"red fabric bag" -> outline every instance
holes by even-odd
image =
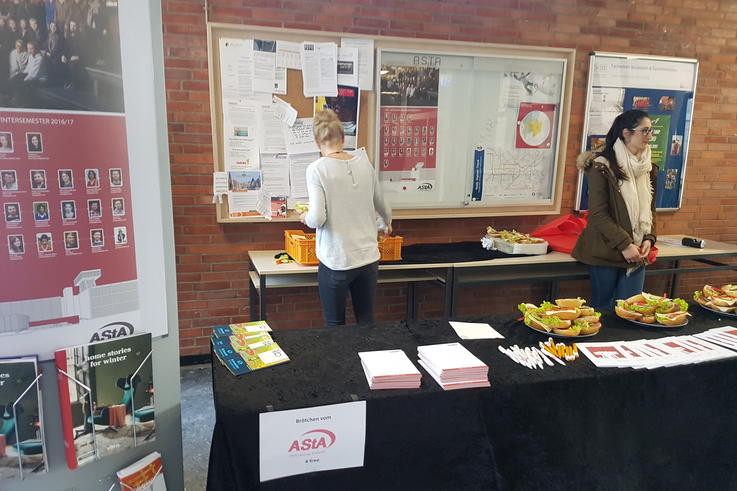
[[[584,210],[579,217],[572,213],[558,218],[533,230],[530,235],[546,240],[549,244],[549,248],[555,251],[570,254],[575,246],[579,236],[586,226],[587,220],[588,212]],[[655,262],[658,252],[657,247],[653,246],[648,256],[648,264]]]

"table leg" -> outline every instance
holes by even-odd
[[[551,280],[550,284],[549,285],[549,294],[548,299],[549,297],[550,301],[554,301],[554,299],[558,298],[559,290],[559,282],[556,280]]]
[[[671,282],[670,293],[670,298],[676,298],[676,292],[678,285],[679,273],[673,273]],[[673,260],[673,269],[678,269],[680,265],[680,260]]]
[[[266,276],[262,274],[259,277],[259,308],[260,320],[267,320],[266,303]]]
[[[256,297],[259,293],[256,288],[250,274],[249,275],[249,317],[252,322],[258,320],[256,313]],[[253,264],[249,262],[249,272],[254,270]]]
[[[457,289],[456,280],[454,272],[454,268],[450,267],[446,271],[445,279],[444,300],[444,305],[443,316],[447,318],[454,316],[455,314],[457,298]]]
[[[407,283],[407,306],[406,316],[407,320],[416,320],[416,312],[417,308],[416,303],[416,292],[415,290],[416,286],[416,282],[412,281]]]

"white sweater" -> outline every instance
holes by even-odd
[[[386,203],[375,172],[365,152],[361,149],[356,151],[353,158],[349,160],[340,160],[328,157],[322,157],[309,165],[306,172],[309,201],[309,209],[305,221],[308,226],[316,229],[316,254],[321,263],[333,270],[348,270],[361,267],[379,260],[380,254],[377,244],[377,230],[386,228],[391,222],[391,209]]]

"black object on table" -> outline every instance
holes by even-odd
[[[467,320],[489,322],[507,338],[502,340],[465,340],[461,343],[490,366],[491,388],[444,392],[422,368],[423,378],[420,390],[369,391],[357,351],[402,348],[414,362],[418,345],[459,341],[446,321],[432,320],[384,326],[331,328],[278,331],[272,334],[294,361],[236,378],[216,361],[212,368],[217,419],[211,447],[208,490],[251,489],[547,489],[616,489],[639,490],[670,489],[737,489],[737,423],[733,417],[737,402],[737,359],[649,370],[598,369],[584,357],[568,365],[529,371],[498,352],[498,345],[532,346],[547,338],[512,319],[515,315],[498,315]],[[368,402],[365,467],[307,474],[258,483],[258,416],[269,404],[275,411],[352,401],[352,394]],[[693,308],[694,316],[687,327],[666,330],[637,326],[615,317],[604,317],[604,329],[596,336],[581,341],[629,340],[689,334],[730,323]]]

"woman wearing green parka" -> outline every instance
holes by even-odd
[[[655,188],[658,168],[652,164],[649,143],[652,131],[652,122],[647,113],[637,110],[629,110],[616,117],[607,135],[604,148],[599,152],[586,152],[577,158],[578,168],[586,173],[588,181],[588,197],[589,209],[587,226],[580,236],[572,253],[573,257],[588,266],[592,292],[591,306],[597,309],[612,309],[615,299],[625,299],[642,291],[649,252],[656,241],[655,198]]]

